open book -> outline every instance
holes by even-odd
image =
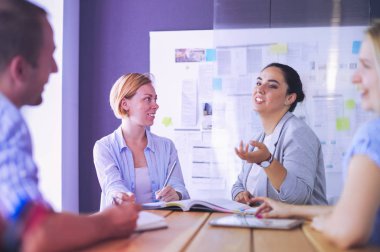
[[[256,228],[277,229],[290,229],[301,225],[304,221],[297,219],[260,219],[252,215],[231,215],[229,216],[213,219],[209,223],[210,225],[217,226],[243,227],[250,228]]]
[[[231,200],[225,199],[216,199],[200,200],[190,199],[186,200],[167,202],[158,202],[148,203],[142,204],[143,209],[166,209],[188,211],[194,210],[197,211],[210,211],[230,213],[247,214],[256,214],[256,208]]]
[[[135,230],[135,232],[139,232],[143,231],[159,229],[163,228],[167,228],[168,226],[166,222],[164,217],[148,212],[144,211],[140,211],[142,212],[139,212],[139,216],[137,222],[137,226]]]

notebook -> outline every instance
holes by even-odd
[[[291,229],[296,227],[302,224],[304,220],[294,219],[260,219],[252,215],[232,215],[228,216],[214,219],[209,222],[210,225],[217,226],[241,227],[252,228],[278,229]]]
[[[202,200],[190,199],[186,200],[167,202],[158,202],[148,203],[142,204],[143,209],[168,209],[172,210],[193,211],[199,211],[220,212],[228,213],[251,214],[256,214],[256,208],[232,200],[226,199],[214,199]]]
[[[160,229],[169,227],[168,226],[166,222],[165,218],[159,215],[144,211],[140,211],[142,212],[139,212],[139,216],[137,222],[137,226],[135,230],[135,232],[139,232],[143,231]]]

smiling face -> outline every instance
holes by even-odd
[[[128,116],[127,118],[131,121],[140,126],[149,126],[153,125],[155,117],[156,112],[159,107],[157,103],[157,95],[154,88],[152,84],[146,84],[137,89],[136,93],[131,99],[124,98],[122,102],[122,106],[127,112]]]
[[[46,18],[42,18],[43,36],[43,43],[41,47],[39,55],[35,67],[28,63],[26,77],[27,83],[25,83],[24,96],[24,105],[39,105],[42,101],[42,93],[51,73],[57,72],[57,65],[54,59],[53,54],[55,50],[55,46],[53,36],[53,31],[51,27]]]
[[[380,79],[378,70],[376,68],[376,62],[375,55],[374,51],[372,47],[373,46],[368,37],[363,41],[360,51],[359,60],[359,66],[352,78],[352,82],[357,85],[358,88],[361,95],[361,105],[364,110],[373,111],[380,115]]]
[[[281,113],[285,114],[289,109],[290,105],[294,102],[295,98],[295,94],[287,94],[288,86],[285,80],[282,70],[276,67],[268,67],[262,71],[257,79],[256,87],[254,88],[252,100],[253,104],[253,109],[261,115],[268,114],[266,115]]]

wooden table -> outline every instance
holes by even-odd
[[[235,251],[243,252],[248,251],[270,252],[277,251],[289,252],[300,251],[304,252],[313,251],[341,251],[328,242],[321,234],[311,229],[309,224],[305,224],[301,227],[290,230],[279,230],[259,229],[220,227],[214,227],[207,224],[211,219],[225,216],[228,214],[220,213],[171,211],[163,210],[152,210],[153,213],[165,216],[169,228],[132,234],[131,238],[106,241],[83,251],[110,251],[114,252],[121,251],[137,251],[141,252],[150,251],[163,251],[167,252],[176,251],[208,251],[212,252]],[[349,251],[380,251],[380,248],[366,248]]]

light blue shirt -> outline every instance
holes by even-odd
[[[131,150],[127,146],[122,135],[121,126],[112,133],[104,137],[96,142],[93,151],[95,167],[102,192],[101,196],[100,211],[112,203],[114,192],[130,192],[135,193],[136,189],[135,174],[135,168]],[[146,130],[147,139],[148,143],[144,151],[150,178],[152,191],[151,202],[155,201],[155,192],[162,188],[171,165],[177,160],[176,167],[169,181],[168,185],[172,186],[177,192],[181,193],[183,199],[189,199],[189,195],[185,187],[182,173],[176,149],[173,142],[169,139],[155,135],[148,130]]]
[[[41,194],[38,188],[37,168],[32,156],[32,147],[30,134],[26,124],[20,112],[4,95],[0,93],[0,214],[7,219],[14,218],[17,214],[18,209],[23,202],[30,201],[44,202]]]
[[[376,163],[377,166],[380,170],[380,134],[379,136],[380,128],[380,117],[367,123],[360,128],[355,135],[351,145],[346,154],[344,160],[343,168],[343,172],[344,180],[346,179],[348,173],[349,163],[350,160],[354,155],[363,154],[367,156]],[[377,211],[375,222],[373,224],[373,231],[370,238],[369,243],[375,245],[380,246],[380,207]],[[364,169],[366,167],[361,167]]]
[[[259,196],[268,197],[273,199],[291,204],[327,205],[326,194],[326,187],[324,165],[322,150],[320,142],[318,138],[309,126],[290,112],[287,112],[281,119],[275,128],[272,134],[270,143],[267,147],[275,159],[283,165],[287,172],[286,176],[278,192],[271,184],[263,168],[256,166],[254,168],[252,163],[243,162],[243,168],[232,188],[232,199],[235,199],[236,195],[243,191],[251,191],[251,188],[247,188],[247,180],[251,170],[259,168],[260,170],[256,180],[256,194],[252,195],[255,197]],[[261,142],[264,137],[264,133],[260,133],[256,140]]]

